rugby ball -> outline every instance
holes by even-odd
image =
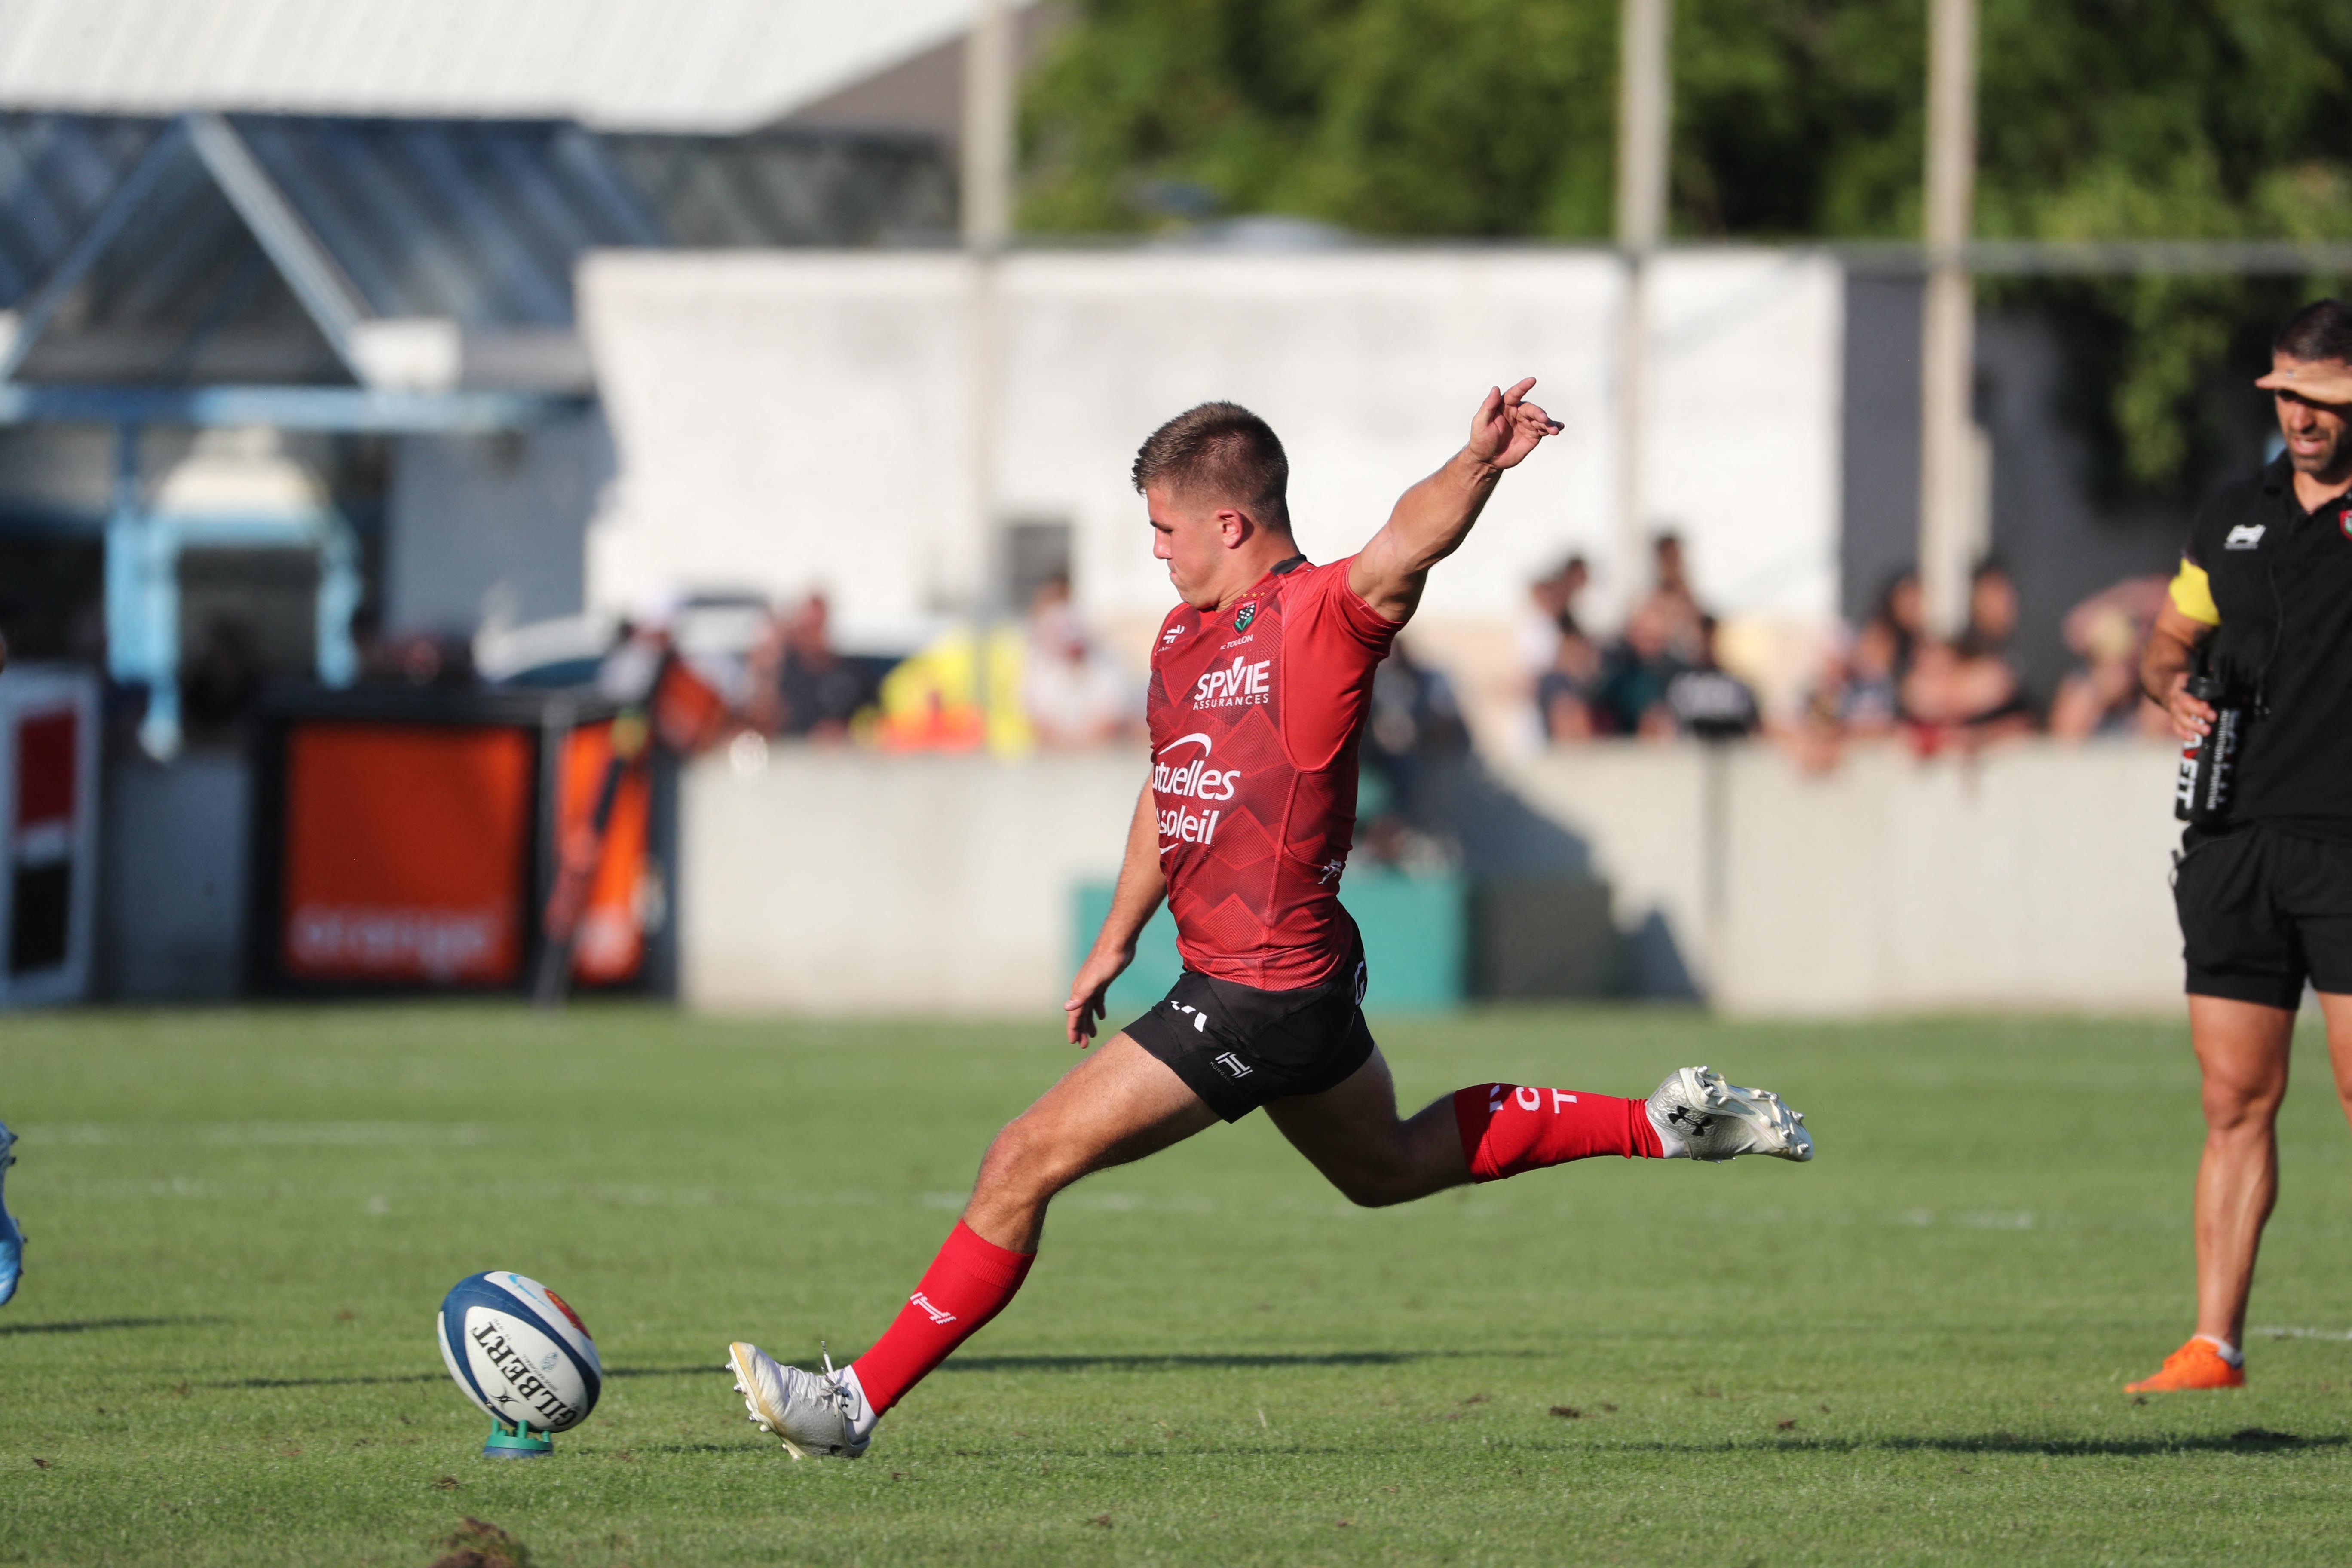
[[[439,1311],[436,1338],[450,1374],[468,1399],[495,1418],[550,1435],[579,1426],[593,1411],[601,1392],[602,1370],[595,1346],[583,1321],[562,1299],[536,1280],[508,1271],[489,1271],[465,1278],[447,1293]]]

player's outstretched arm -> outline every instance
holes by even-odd
[[[1439,470],[1405,491],[1386,523],[1350,563],[1349,586],[1385,618],[1402,623],[1416,608],[1429,570],[1460,546],[1504,471],[1520,463],[1545,437],[1562,429],[1538,406],[1524,400],[1536,381],[1529,376],[1507,389],[1491,388],[1473,420],[1469,442]]]
[[[1066,1005],[1067,1038],[1083,1048],[1091,1042],[1097,1022],[1106,1015],[1106,989],[1133,960],[1139,933],[1158,909],[1165,894],[1165,881],[1159,859],[1159,826],[1151,782],[1148,777],[1137,805],[1111,908],[1093,948],[1079,968]]]

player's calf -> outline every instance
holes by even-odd
[[[1569,1162],[1602,1155],[1719,1161],[1748,1153],[1767,1153],[1801,1162],[1811,1158],[1811,1143],[1801,1119],[1769,1091],[1737,1088],[1706,1067],[1677,1069],[1646,1100],[1528,1085],[1490,1084],[1464,1089],[1454,1097],[1454,1114],[1471,1180],[1484,1183]]]

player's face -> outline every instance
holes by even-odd
[[[1196,608],[1214,608],[1222,596],[1216,582],[1228,553],[1226,535],[1218,508],[1181,497],[1155,485],[1146,489],[1148,514],[1153,531],[1153,556],[1167,563],[1170,578],[1181,598]]]
[[[2338,479],[2352,460],[2352,405],[2312,402],[2289,392],[2275,394],[2277,415],[2292,466],[2299,472]],[[2274,356],[2274,368],[2284,369],[2301,363],[2282,353]]]

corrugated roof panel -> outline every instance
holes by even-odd
[[[39,284],[67,253],[163,130],[162,122],[0,113],[0,308],[11,307]]]
[[[823,0],[0,0],[0,104],[164,115],[193,108],[353,114],[573,118],[602,125],[733,131],[771,121],[961,33],[969,26],[976,0],[895,0],[882,6]]]
[[[219,375],[226,365],[272,382],[341,378],[349,371],[288,289],[288,275],[339,301],[325,330],[341,344],[351,323],[433,318],[465,328],[463,354],[490,380],[542,374],[513,356],[572,341],[573,268],[588,249],[663,246],[717,247],[857,244],[948,237],[954,223],[953,180],[939,148],[927,141],[790,131],[731,137],[590,132],[571,122],[405,120],[238,114],[223,123],[199,117],[162,141],[170,122],[65,114],[0,116],[0,308],[16,307],[46,287],[58,307],[32,337],[25,379],[165,382]],[[269,237],[267,251],[240,214],[254,215]],[[86,272],[60,271],[78,252],[92,258]],[[79,248],[89,233],[108,236],[95,251]]]

